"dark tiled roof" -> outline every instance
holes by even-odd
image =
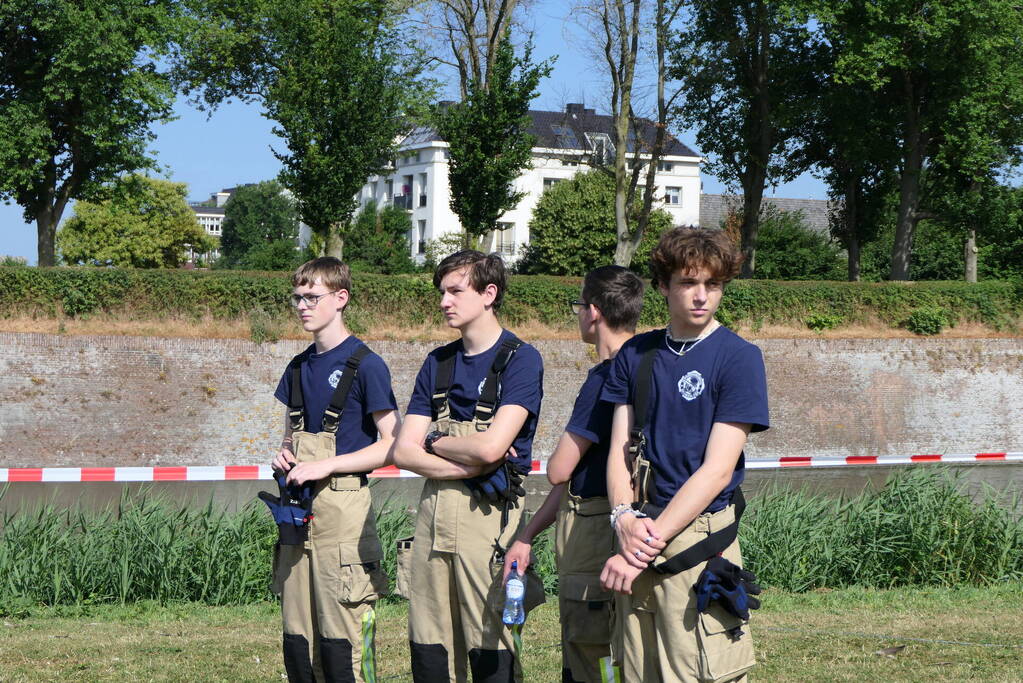
[[[443,141],[442,139],[433,128],[425,126],[416,127],[403,141],[401,145],[417,145],[437,141]]]
[[[567,110],[562,112],[538,111],[528,111],[532,122],[529,131],[538,138],[538,146],[556,149],[583,149],[590,152],[590,146],[587,142],[586,133],[603,133],[614,139],[612,116],[596,114],[594,110],[568,104]],[[665,151],[665,155],[695,157],[699,155],[669,134]],[[655,134],[654,123],[646,119],[640,119],[641,129],[640,139],[645,143],[640,147],[649,147],[653,142]],[[566,145],[564,136],[558,136],[552,126],[570,129],[580,146],[576,147]],[[631,140],[628,148],[631,153],[635,150],[635,145]]]
[[[762,203],[765,207],[770,205],[787,212],[801,211],[808,228],[825,235],[830,235],[829,214],[832,204],[827,200],[784,198],[765,196]],[[700,226],[714,228],[719,227],[732,208],[741,208],[742,195],[700,194]]]
[[[613,118],[608,115],[597,115],[593,109],[586,109],[582,105],[568,104],[565,111],[557,112],[532,110],[527,113],[532,121],[528,131],[537,138],[537,146],[554,149],[575,150],[590,152],[592,148],[586,137],[586,133],[603,133],[613,140]],[[442,140],[431,127],[418,127],[402,142],[402,146],[409,146]],[[665,155],[696,157],[700,155],[669,134],[665,151]],[[640,119],[642,129],[640,137],[647,147],[652,144],[655,134],[654,123],[646,119]],[[635,145],[630,141],[629,152],[634,151]],[[553,127],[557,127],[563,134],[559,136]]]
[[[199,214],[209,214],[224,215],[225,211],[224,207],[214,207],[191,205],[190,207],[194,213]]]

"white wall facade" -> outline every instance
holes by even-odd
[[[359,193],[360,206],[375,200],[379,206],[394,204],[407,209],[413,226],[410,235],[411,253],[419,262],[423,260],[425,242],[461,232],[460,222],[450,207],[450,191],[448,181],[448,144],[441,140],[408,142],[400,147],[393,169],[386,175],[372,176]],[[525,169],[514,183],[515,190],[526,193],[518,205],[498,220],[507,227],[498,235],[491,234],[486,249],[500,253],[509,262],[517,261],[529,241],[529,220],[546,186],[592,168],[587,162],[591,154],[589,150],[534,148],[531,168]],[[700,189],[700,156],[665,156],[655,177],[658,201],[654,206],[667,210],[676,226],[699,225]]]

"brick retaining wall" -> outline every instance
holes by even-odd
[[[271,394],[287,361],[307,345],[299,340],[260,345],[246,341],[72,336],[0,333],[0,462],[5,466],[163,465],[174,464],[258,464],[266,461],[280,436],[284,411]],[[755,457],[972,452],[988,450],[1023,450],[1023,339],[779,340],[758,340],[767,362],[773,428],[753,437],[747,454]],[[575,341],[543,341],[536,344],[545,360],[545,397],[535,452],[539,458],[550,454],[572,407],[575,392],[593,361],[589,348]],[[405,407],[414,377],[432,343],[375,341],[370,344],[390,364],[398,406]]]

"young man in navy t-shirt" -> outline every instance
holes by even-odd
[[[591,368],[575,400],[573,411],[553,455],[547,461],[547,475],[554,488],[512,546],[505,560],[505,576],[514,560],[521,569],[530,563],[533,539],[556,520],[555,545],[559,576],[559,603],[561,622],[562,680],[567,683],[600,683],[614,678],[611,650],[611,594],[600,585],[600,572],[613,551],[614,534],[606,522],[610,509],[607,497],[606,474],[613,405],[599,398],[616,353],[633,335],[642,309],[644,285],[638,276],[621,266],[604,266],[587,273],[579,299],[571,302],[583,342],[593,344],[600,362]]]
[[[396,465],[427,477],[419,505],[412,554],[403,558],[404,572],[409,578],[409,631],[413,680],[419,682],[466,681],[470,672],[474,682],[503,683],[521,680],[521,670],[515,659],[512,633],[502,622],[504,553],[519,529],[523,506],[517,481],[529,471],[534,436],[542,397],[543,364],[539,352],[503,329],[496,315],[506,290],[505,267],[499,256],[466,249],[442,260],[433,277],[441,295],[440,306],[449,327],[458,330],[461,338],[429,353],[418,375],[395,450]],[[526,603],[543,600],[542,586],[527,587]]]
[[[667,327],[642,334],[625,344],[616,357],[601,398],[615,404],[607,476],[618,552],[608,560],[602,574],[603,586],[620,594],[616,606],[624,641],[620,657],[625,681],[741,681],[755,662],[748,627],[714,602],[706,613],[698,612],[693,587],[707,561],[675,574],[664,573],[663,563],[736,520],[732,496],[744,477],[744,447],[749,433],[766,429],[769,425],[765,371],[761,351],[713,319],[726,284],[737,275],[742,256],[723,231],[679,228],[664,234],[651,255],[653,282],[666,299],[670,317]],[[638,419],[642,425],[643,453],[630,465],[630,434]],[[721,555],[740,566],[741,555],[737,539]],[[646,378],[641,377],[640,366],[648,350],[653,363]],[[641,417],[633,409],[642,400],[648,408]]]
[[[390,451],[401,424],[386,364],[348,331],[342,314],[350,299],[351,279],[348,267],[336,258],[325,257],[307,262],[294,272],[291,301],[313,343],[288,364],[274,394],[286,407],[284,435],[272,468],[287,473],[287,483],[295,487],[314,482],[311,514],[306,543],[279,543],[275,549],[274,589],[281,594],[284,660],[291,682],[375,680],[374,651],[374,603],[387,589],[387,577],[381,566],[383,554],[377,533],[366,474],[391,462]],[[339,393],[340,415],[329,407],[340,384]],[[294,391],[297,376],[301,392]]]

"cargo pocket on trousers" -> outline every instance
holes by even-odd
[[[748,631],[744,628],[745,622],[712,602],[707,613],[698,613],[697,637],[699,642],[700,680],[708,683],[736,678],[752,668],[755,662],[752,639]]]
[[[611,637],[611,595],[601,587],[599,577],[575,575],[566,575],[559,578],[559,594],[562,599],[561,621],[568,641],[583,644],[609,644]]]
[[[340,570],[339,574],[338,601],[344,603],[358,603],[376,600],[388,592],[388,578],[382,567],[382,552],[379,542],[376,538],[364,538],[359,541],[339,544]]]
[[[491,559],[490,565],[492,582],[488,597],[488,605],[499,613],[503,612],[505,600],[505,593],[503,581],[503,572],[504,566],[503,557],[496,557]],[[534,570],[535,565],[531,564],[524,575],[525,585],[524,607],[527,614],[540,605],[546,602],[545,590],[542,580]]]
[[[396,540],[396,594],[406,599],[410,599],[411,591],[411,576],[412,554],[413,542],[414,536]]]

